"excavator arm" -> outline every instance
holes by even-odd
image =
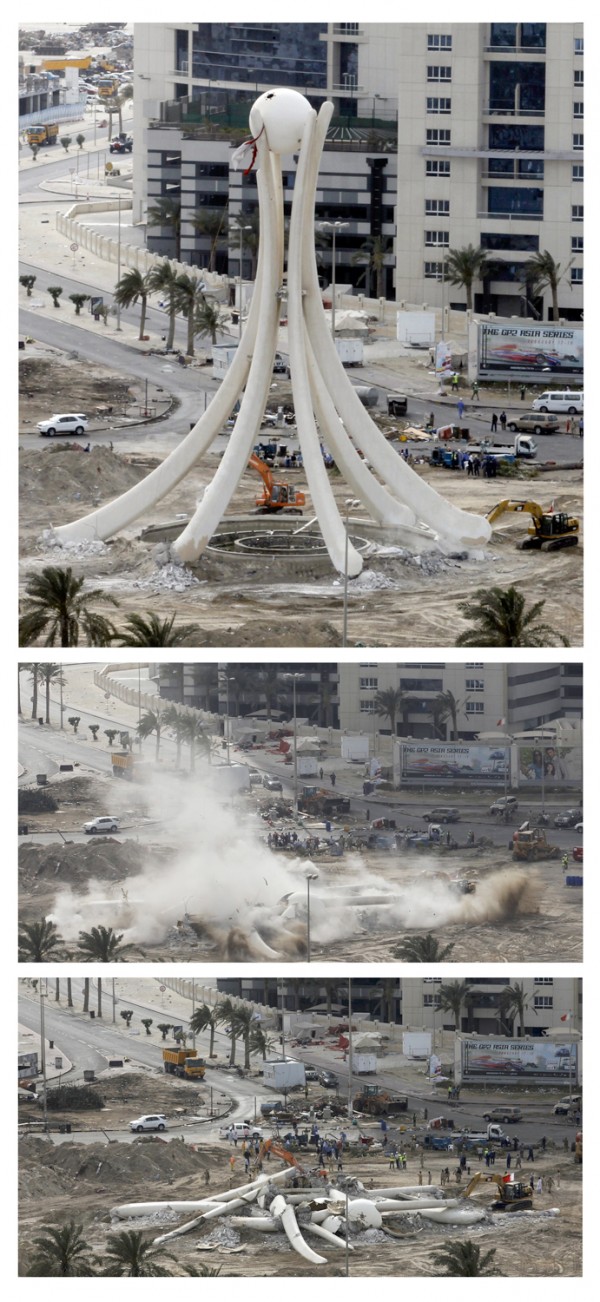
[[[268,498],[271,499],[274,482],[273,476],[270,469],[265,463],[253,453],[248,463],[250,467],[257,471],[263,480]]]
[[[533,519],[541,519],[544,513],[543,509],[538,503],[530,501],[514,501],[506,499],[496,504],[488,514],[487,518],[490,524],[502,516],[505,512],[517,512],[531,515]]]

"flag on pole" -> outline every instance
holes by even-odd
[[[497,721],[497,727],[504,726],[506,725],[506,719],[503,717]]]
[[[572,1012],[568,1011],[560,1017],[561,1022],[568,1022],[573,1019],[572,1018]]]

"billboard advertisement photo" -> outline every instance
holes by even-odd
[[[543,324],[522,326],[510,324],[478,322],[478,373],[480,378],[505,376],[519,378],[526,375],[534,376],[544,383],[567,377],[579,382],[583,381],[583,328],[564,325]]]
[[[518,781],[519,787],[528,784],[541,784],[542,780],[553,783],[567,783],[580,782],[582,778],[582,753],[580,747],[568,747],[538,743],[529,745],[519,745],[518,750],[519,762]]]
[[[499,1080],[534,1079],[560,1082],[561,1088],[571,1082],[578,1083],[578,1042],[555,1042],[544,1038],[516,1039],[474,1038],[457,1041],[457,1053],[461,1054],[460,1071],[462,1081],[480,1079]]]
[[[509,745],[486,745],[478,743],[441,743],[432,741],[419,743],[402,743],[400,749],[400,780],[431,779],[458,779],[466,781],[484,778],[488,782],[503,782],[508,775],[509,755]]]

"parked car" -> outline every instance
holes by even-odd
[[[524,1118],[521,1109],[517,1106],[506,1106],[502,1107],[497,1107],[483,1114],[485,1122],[502,1122],[506,1124],[519,1122]]]
[[[283,788],[280,780],[269,775],[265,774],[262,779],[262,786],[271,791],[277,791],[282,792]]]
[[[134,1132],[141,1133],[147,1131],[165,1131],[168,1127],[165,1114],[152,1114],[148,1115],[144,1115],[129,1123],[130,1130]]]
[[[263,779],[263,775],[257,770],[249,769],[249,779],[250,785],[262,785]]]
[[[101,816],[83,824],[83,829],[86,834],[92,834],[112,833],[117,832],[119,827],[118,821],[115,817],[107,816]]]
[[[577,834],[583,835],[583,821],[581,821],[576,824],[574,829]]]
[[[505,796],[498,799],[490,806],[489,811],[490,815],[502,814],[507,810],[514,814],[518,809],[518,802],[516,797],[510,796]]]
[[[263,1132],[261,1128],[248,1121],[241,1122],[233,1122],[220,1128],[219,1135],[220,1139],[239,1138],[237,1139],[256,1138],[263,1138]]]
[[[318,1074],[318,1081],[326,1088],[337,1088],[338,1084],[338,1079],[334,1072],[327,1069],[321,1069]]]
[[[581,1095],[576,1095],[572,1096],[564,1096],[554,1107],[552,1112],[556,1115],[568,1115],[581,1109]]]
[[[577,809],[569,809],[557,814],[554,819],[554,827],[560,827],[575,828],[581,819],[581,811]]]
[[[546,391],[533,401],[531,408],[535,411],[570,414],[571,415],[583,413],[583,392],[574,390],[564,390],[562,391]]]
[[[428,822],[449,823],[459,822],[460,818],[460,810],[455,807],[438,806],[440,807],[434,807],[428,812],[422,814],[422,818]]]
[[[305,1080],[308,1082],[314,1082],[319,1081],[319,1071],[313,1068],[305,1067]]]
[[[508,421],[508,429],[512,432],[529,432],[538,435],[556,433],[560,428],[560,423],[557,415],[549,412],[535,412],[510,417]]]
[[[74,414],[55,414],[47,420],[38,423],[37,426],[40,436],[50,437],[67,433],[82,435],[88,428],[89,423],[85,414],[80,413]]]

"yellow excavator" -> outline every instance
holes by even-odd
[[[302,508],[305,503],[305,494],[288,483],[276,482],[269,466],[253,453],[248,463],[262,478],[264,487],[262,496],[256,499],[256,509],[259,514],[281,513],[302,515]]]
[[[579,520],[566,512],[556,511],[551,508],[545,509],[534,501],[514,501],[506,499],[495,505],[486,517],[491,525],[504,514],[510,512],[529,514],[532,522],[528,529],[528,536],[516,545],[520,550],[537,549],[551,551],[578,545]]]
[[[463,1197],[469,1197],[481,1182],[496,1184],[498,1191],[498,1198],[491,1206],[491,1211],[504,1211],[508,1212],[530,1210],[533,1205],[533,1189],[531,1185],[524,1182],[515,1180],[512,1172],[505,1175],[478,1172],[472,1178],[464,1191]]]

